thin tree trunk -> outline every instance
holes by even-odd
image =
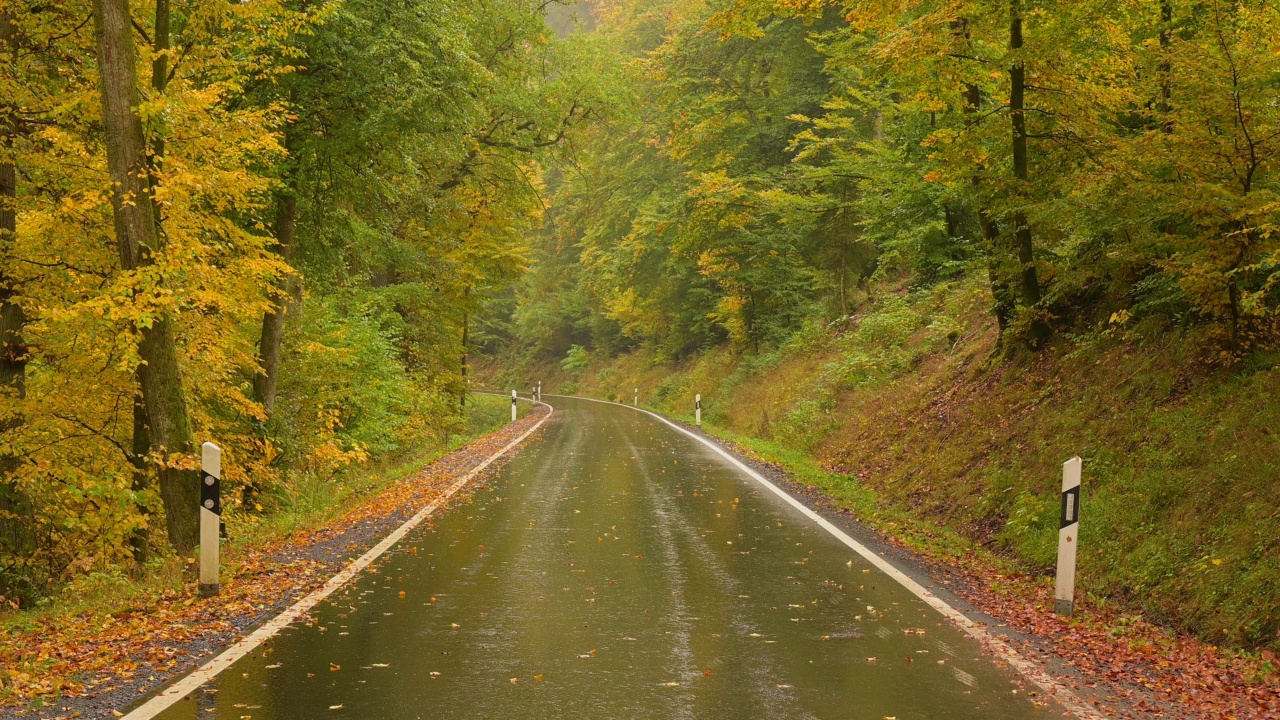
[[[996,316],[1001,343],[1008,327],[1009,321],[1015,306],[1015,301],[1013,292],[1000,270],[1000,255],[997,251],[1001,234],[998,225],[985,208],[980,208],[976,213],[981,234],[984,240],[983,246],[987,267],[989,283],[993,298],[992,312]],[[979,180],[975,177],[974,184],[979,184]]]
[[[1000,269],[1000,255],[997,251],[1000,244],[1000,233],[998,225],[986,206],[979,198],[975,212],[983,242],[983,250],[987,268],[988,279],[993,301],[992,310],[998,324],[998,344],[1002,343],[1014,306],[1013,294]],[[974,116],[980,111],[982,99],[981,90],[977,84],[964,83],[965,106],[963,112],[967,115]],[[966,44],[970,38],[967,19],[960,18],[952,23],[952,32]],[[971,183],[975,190],[981,186],[985,166],[979,162],[974,169]]]
[[[0,268],[0,388],[18,400],[25,396],[25,373],[27,362],[27,349],[24,342],[25,315],[21,306],[14,300],[17,290],[15,279],[8,275],[5,268]],[[16,237],[17,172],[12,155],[19,128],[13,106],[0,106],[0,188],[0,254],[9,255]],[[18,42],[17,31],[8,12],[0,12],[0,47],[10,58],[16,55]],[[9,432],[21,426],[24,420],[20,413],[15,412],[0,419],[0,431]],[[16,469],[19,460],[13,454],[0,458],[0,472],[5,478]]]
[[[1025,108],[1025,66],[1018,51],[1023,48],[1022,6],[1021,0],[1010,0],[1010,50],[1015,54],[1009,70],[1010,84],[1010,99],[1009,104],[1012,132],[1012,150],[1014,175],[1018,182],[1016,190],[1019,200],[1025,200],[1025,189],[1029,176]],[[1025,211],[1020,204],[1012,213],[1014,228],[1015,246],[1020,267],[1020,287],[1022,303],[1034,311],[1041,301],[1041,291],[1034,262],[1033,236]],[[1049,335],[1049,327],[1039,316],[1032,319],[1031,330],[1033,342],[1037,344]]]
[[[1171,81],[1172,66],[1169,55],[1171,46],[1172,34],[1173,11],[1171,0],[1161,0],[1161,29],[1159,37],[1159,43],[1161,50],[1161,59],[1158,69],[1160,77],[1160,92],[1161,98],[1156,108],[1162,117],[1162,128],[1165,133],[1171,133],[1173,129],[1171,120],[1167,117],[1171,108],[1171,100],[1172,94]]]
[[[132,480],[132,490],[141,495],[149,486],[151,481],[147,458],[150,451],[150,442],[144,398],[139,394],[134,396],[133,411],[132,443],[130,461],[133,467]],[[144,527],[135,531],[130,538],[130,543],[134,560],[139,563],[145,563],[149,555],[149,529]],[[140,502],[137,507],[139,514],[145,518],[149,517],[148,508]]]
[[[847,240],[843,233],[843,227],[840,242],[840,258],[839,299],[841,310],[841,317],[846,318],[849,316],[847,294]]]
[[[259,345],[260,373],[254,377],[255,398],[269,415],[273,412],[277,396],[278,382],[281,359],[281,351],[285,319],[290,303],[290,298],[294,297],[296,280],[292,275],[281,279],[280,287],[271,299],[272,307],[264,316]],[[291,262],[296,234],[297,202],[294,196],[286,194],[278,197],[276,227],[277,250],[286,264]]]
[[[460,370],[461,378],[460,407],[465,409],[469,387],[467,385],[468,362],[469,318],[468,314],[464,312],[462,319],[461,354]]]
[[[113,217],[122,267],[127,273],[151,262],[151,253],[160,248],[161,238],[156,226],[144,130],[135,109],[139,102],[135,52],[127,0],[94,0],[94,12],[103,113],[103,126],[109,172],[113,186]],[[159,480],[169,539],[174,548],[185,555],[197,542],[199,489],[196,471],[181,466],[190,464],[194,445],[180,369],[173,319],[163,314],[140,331],[139,354],[141,362],[138,372],[152,443],[161,455]]]

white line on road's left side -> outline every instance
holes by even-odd
[[[286,626],[306,613],[318,603],[350,580],[399,541],[488,466],[524,441],[549,419],[554,410],[548,403],[537,403],[545,406],[551,411],[531,428],[473,469],[452,485],[438,498],[422,509],[362,556],[352,562],[323,585],[241,639],[191,673],[123,717],[126,720],[150,720],[192,692],[246,655],[252,652]]]

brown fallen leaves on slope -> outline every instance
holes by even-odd
[[[327,580],[350,560],[433,500],[460,477],[520,435],[547,413],[541,407],[519,421],[477,440],[427,466],[320,528],[295,532],[286,537],[255,546],[234,549],[224,561],[221,595],[207,599],[198,598],[194,579],[178,591],[136,600],[135,606],[110,614],[87,612],[72,615],[53,613],[37,617],[22,629],[0,629],[0,711],[18,714],[53,699],[81,699],[116,693],[105,706],[125,705],[197,665],[210,655]],[[489,474],[501,466],[501,460],[486,468]],[[453,499],[465,498],[465,490]]]

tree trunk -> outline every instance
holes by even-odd
[[[145,404],[141,394],[134,396],[133,411],[132,444],[130,458],[130,462],[133,467],[132,490],[139,494],[145,491],[150,484],[150,473],[147,464],[147,456],[150,451],[150,440],[147,425]],[[130,543],[134,560],[139,563],[145,563],[149,555],[149,528],[140,528],[131,535]],[[143,518],[149,518],[148,508],[140,502],[136,508]]]
[[[169,78],[168,52],[171,44],[170,31],[170,0],[156,0],[152,46],[153,54],[151,85],[157,94],[164,94]],[[150,137],[149,169],[153,192],[158,183],[158,178],[165,152],[165,137],[159,132]],[[152,205],[157,213],[156,222],[160,223],[159,207]]]
[[[993,301],[992,310],[998,325],[998,344],[1002,343],[1014,306],[1013,294],[1000,268],[1000,233],[998,224],[980,198],[975,212],[983,242],[983,250],[987,268],[988,279]],[[980,111],[982,99],[981,90],[978,85],[965,82],[964,87],[965,106],[963,112],[971,117]],[[967,45],[969,34],[967,20],[961,17],[952,23],[953,33]],[[975,190],[981,186],[985,166],[979,162],[974,169],[971,183]]]
[[[268,416],[273,412],[277,394],[284,326],[290,298],[295,296],[296,277],[288,276],[281,280],[277,291],[271,298],[272,307],[264,316],[259,345],[260,372],[254,379],[255,398],[263,407]],[[291,262],[296,234],[297,207],[296,198],[291,195],[280,195],[277,204],[276,235],[278,252],[285,263]]]
[[[981,234],[984,240],[983,246],[987,267],[989,283],[993,298],[992,311],[997,320],[999,335],[998,342],[1002,342],[1012,313],[1015,307],[1015,301],[1012,290],[1000,270],[1000,256],[997,250],[999,244],[1000,232],[998,225],[985,208],[979,208],[976,214]],[[974,185],[981,181],[975,177]]]
[[[135,109],[139,103],[135,49],[127,0],[94,0],[94,12],[103,113],[103,129],[113,193],[112,199],[115,230],[123,269],[128,272],[151,262],[151,252],[160,249],[143,126]],[[190,468],[194,443],[183,389],[173,319],[162,314],[140,332],[138,373],[153,445],[160,453],[159,481],[170,542],[179,553],[189,553],[197,542],[199,489],[196,471]]]
[[[847,294],[847,240],[843,233],[843,228],[841,229],[839,282],[839,300],[841,311],[841,317],[846,318],[849,316]]]
[[[468,362],[469,320],[468,314],[464,312],[462,319],[461,354],[460,369],[461,378],[460,407],[465,409],[469,389],[467,383]]]
[[[1009,106],[1012,130],[1013,171],[1018,184],[1016,191],[1019,201],[1025,201],[1029,173],[1028,164],[1025,107],[1025,66],[1018,51],[1023,48],[1022,14],[1021,0],[1010,0],[1010,48],[1014,57],[1009,69],[1010,85],[1010,95]],[[1034,262],[1033,237],[1025,211],[1020,204],[1011,214],[1014,227],[1015,246],[1020,267],[1020,284],[1021,298],[1024,306],[1035,310],[1041,300],[1041,291]],[[1048,336],[1049,328],[1042,318],[1038,317],[1032,319],[1031,330],[1033,342],[1037,344]]]
[[[133,409],[132,441],[129,461],[133,467],[131,488],[137,494],[145,493],[151,482],[147,459],[150,452],[150,440],[144,400],[140,393],[134,396]],[[155,17],[153,32],[153,54],[151,86],[157,93],[164,94],[168,81],[168,50],[171,46],[169,0],[156,0]],[[149,174],[152,193],[159,183],[159,174],[165,151],[165,137],[157,133],[151,139],[151,147],[149,155]],[[130,539],[134,561],[144,563],[149,555],[149,529],[144,527],[134,532]],[[139,502],[136,510],[144,519],[149,517],[148,507]],[[159,207],[153,205],[157,225],[163,221]]]
[[[16,281],[0,268],[0,389],[19,399],[25,396],[25,376],[27,352],[23,336],[25,317],[22,307],[13,300],[17,292]],[[17,181],[16,165],[12,157],[15,140],[19,130],[14,107],[0,107],[0,181],[0,254],[8,255],[16,238],[16,213]],[[0,12],[0,48],[11,58],[17,55],[17,31],[8,12]],[[25,422],[19,413],[15,412],[0,419],[0,430],[10,432]],[[0,459],[0,472],[6,477],[16,469],[18,462],[17,456],[7,455]]]
[[[1167,117],[1171,108],[1171,99],[1172,95],[1171,78],[1172,67],[1169,55],[1171,46],[1172,32],[1173,12],[1171,0],[1161,0],[1161,29],[1159,37],[1159,42],[1162,57],[1158,67],[1160,78],[1160,100],[1157,105],[1157,110],[1162,117],[1162,128],[1165,133],[1171,133],[1173,129],[1170,119]]]

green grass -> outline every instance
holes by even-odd
[[[1035,575],[1048,576],[1055,560],[1061,463],[1077,454],[1085,459],[1078,589],[1090,599],[1229,647],[1280,650],[1280,355],[1260,353],[1228,369],[1205,367],[1198,339],[1143,327],[1060,337],[1057,345],[1034,356],[997,357],[983,289],[975,280],[915,293],[888,290],[850,326],[832,328],[816,323],[782,346],[756,357],[722,346],[672,367],[641,351],[590,366],[572,381],[579,394],[630,401],[632,387],[640,386],[642,404],[674,417],[691,418],[694,393],[702,393],[707,428],[790,470],[801,481],[821,488],[865,520],[934,557],[962,559],[971,552]],[[548,388],[566,378],[542,368]]]

